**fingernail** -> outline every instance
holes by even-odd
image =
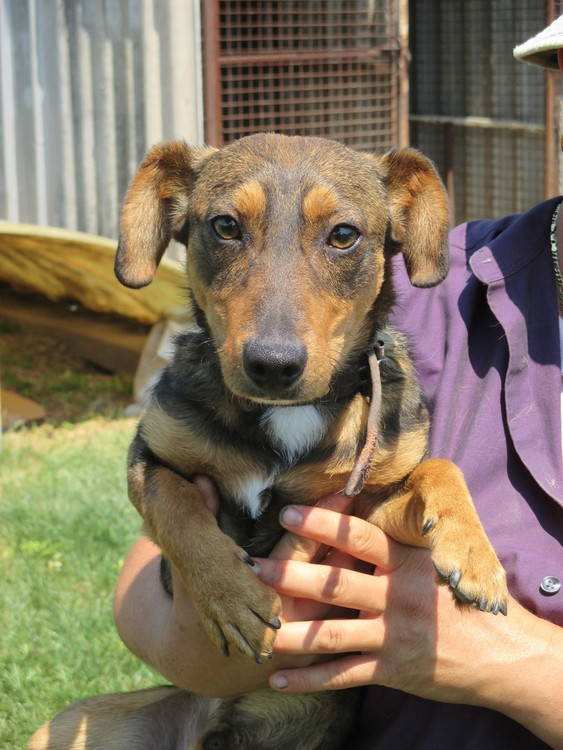
[[[302,515],[295,507],[289,506],[281,510],[280,519],[281,523],[287,526],[296,526],[300,525],[303,519]]]
[[[285,675],[279,673],[271,676],[270,680],[270,684],[273,689],[285,689],[288,685],[288,681]]]

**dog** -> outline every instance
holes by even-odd
[[[427,458],[428,415],[403,336],[386,325],[394,300],[390,258],[401,251],[411,283],[421,288],[436,285],[447,275],[447,195],[431,161],[413,149],[396,150],[382,156],[367,155],[326,139],[258,133],[218,149],[191,147],[182,142],[163,143],[151,148],[133,179],[124,202],[115,270],[120,282],[137,289],[150,283],[161,257],[173,237],[186,245],[188,292],[197,327],[177,337],[173,361],[157,383],[128,454],[128,494],[164,555],[175,567],[198,612],[207,636],[227,657],[234,648],[260,663],[271,655],[280,614],[280,599],[251,572],[251,555],[267,556],[282,534],[277,515],[290,502],[314,504],[318,497],[343,490],[356,497],[354,510],[400,542],[429,549],[439,577],[463,604],[506,615],[507,590],[504,571],[484,532],[459,468],[447,460]],[[66,717],[87,716],[92,728],[86,748],[185,747],[207,750],[329,750],[344,747],[355,722],[357,690],[311,695],[281,695],[266,690],[197,707],[201,720],[190,741],[178,728],[174,740],[129,744],[123,739],[150,716],[175,714],[170,726],[180,727],[197,700],[174,687],[83,702]],[[215,482],[221,497],[218,520],[208,511],[191,476],[204,473]],[[177,703],[175,712],[154,708]],[[165,564],[162,582],[170,587]]]

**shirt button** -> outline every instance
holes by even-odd
[[[549,595],[556,594],[560,590],[561,586],[561,581],[557,577],[553,576],[547,576],[542,579],[540,586],[540,590],[545,594]]]

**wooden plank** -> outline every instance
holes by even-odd
[[[32,400],[21,396],[18,394],[2,388],[0,391],[1,419],[0,423],[2,430],[7,430],[16,428],[34,422],[39,422],[45,420],[46,412],[43,406]]]
[[[148,327],[136,325],[124,320],[110,319],[87,310],[73,309],[73,305],[54,304],[34,298],[2,292],[0,299],[0,317],[16,322],[31,331],[48,335],[63,341],[77,354],[87,360],[109,371],[116,372],[134,373],[148,335]]]
[[[543,124],[524,122],[513,120],[496,120],[492,118],[467,116],[468,117],[458,117],[438,115],[428,115],[410,114],[409,119],[413,122],[419,122],[427,124],[449,124],[462,127],[472,128],[519,131],[527,133],[542,133],[546,130]]]
[[[128,289],[118,282],[112,270],[117,242],[99,236],[57,228],[13,223],[0,221],[0,280],[8,282],[17,289],[37,292],[54,301],[68,299],[78,301],[90,310],[118,314],[150,325],[163,318],[174,317],[178,310],[185,309],[184,274],[179,263],[163,260],[151,285],[139,290]]]

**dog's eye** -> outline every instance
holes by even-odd
[[[239,239],[241,236],[240,228],[236,220],[230,216],[226,215],[222,215],[214,218],[212,221],[212,226],[215,232],[220,238],[228,240]]]
[[[337,249],[349,249],[355,244],[360,236],[360,232],[355,228],[349,225],[343,224],[335,226],[328,238],[328,244]]]

